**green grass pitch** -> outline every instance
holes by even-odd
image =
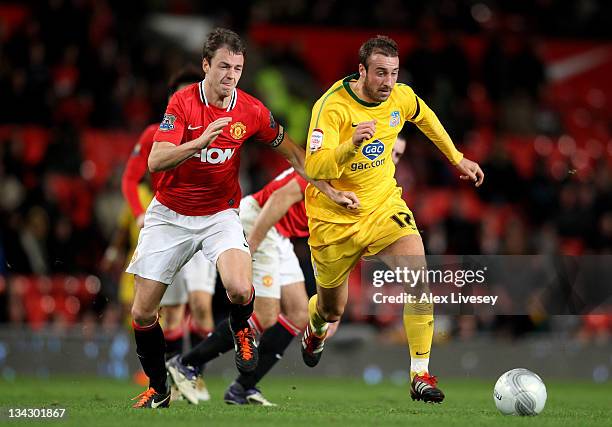
[[[103,379],[62,377],[48,380],[18,378],[11,382],[0,382],[0,425],[21,425],[24,421],[7,418],[8,408],[66,407],[67,418],[60,420],[37,420],[37,425],[80,426],[91,427],[100,425],[153,427],[160,426],[285,426],[313,426],[318,427],[330,425],[377,426],[471,426],[596,426],[609,425],[612,414],[612,383],[601,384],[547,381],[548,399],[546,407],[541,415],[529,418],[505,417],[498,413],[492,399],[493,378],[490,382],[471,380],[441,379],[440,386],[446,393],[446,400],[441,406],[410,401],[408,387],[385,383],[371,386],[356,379],[305,378],[268,378],[262,384],[262,390],[267,398],[280,405],[275,408],[248,406],[235,407],[223,403],[222,396],[227,383],[221,377],[211,377],[206,380],[213,399],[194,407],[183,401],[173,403],[171,408],[162,410],[132,410],[130,399],[143,389],[131,383]]]

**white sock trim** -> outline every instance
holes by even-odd
[[[429,358],[411,358],[411,368],[410,366],[411,371],[415,373],[419,373],[428,372]]]

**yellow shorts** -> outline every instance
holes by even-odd
[[[340,286],[346,279],[356,264],[362,256],[373,256],[396,241],[403,236],[419,234],[412,212],[408,208],[398,191],[372,212],[354,223],[348,224],[342,224],[326,222],[319,219],[309,219],[309,226],[310,234],[309,243],[311,250],[312,263],[315,276],[318,285],[325,288],[334,288]]]

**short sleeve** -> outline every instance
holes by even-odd
[[[168,105],[160,126],[155,134],[154,141],[165,141],[173,143],[175,145],[180,145],[182,141],[184,133],[186,120],[184,109],[180,98],[177,94],[173,95]]]
[[[261,103],[257,105],[258,111],[258,125],[257,130],[254,135],[254,141],[260,142],[271,145],[272,147],[276,147],[281,144],[284,137],[284,131],[281,125],[276,122],[271,112]]]

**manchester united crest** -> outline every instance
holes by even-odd
[[[247,128],[245,124],[241,122],[236,122],[231,125],[230,130],[230,134],[234,139],[238,140],[242,138],[246,133]]]
[[[262,280],[264,286],[268,287],[272,286],[273,282],[273,279],[271,275],[265,275]]]

